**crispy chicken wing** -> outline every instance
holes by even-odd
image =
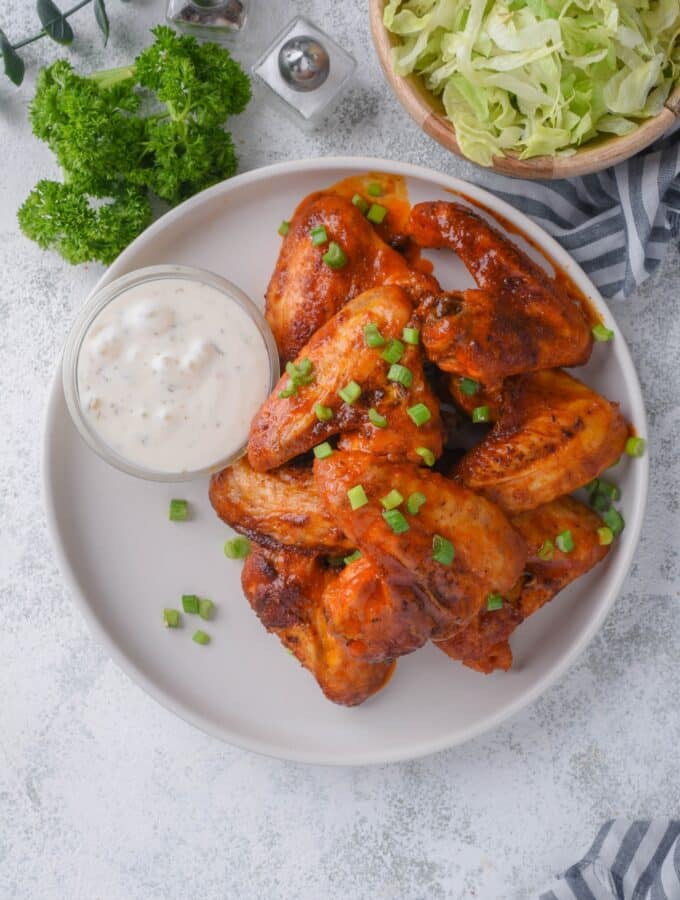
[[[491,591],[507,592],[517,580],[522,570],[526,554],[524,542],[497,507],[470,491],[437,474],[407,463],[390,464],[364,453],[337,452],[328,458],[315,461],[314,470],[318,488],[339,526],[378,570],[392,591],[405,598],[404,588],[410,589],[418,602],[397,613],[402,617],[402,627],[412,631],[408,616],[411,608],[419,622],[422,608],[435,624],[431,636],[446,637],[476,614]],[[407,515],[408,530],[396,535],[382,514],[381,498],[396,490],[405,500],[418,491],[427,498],[417,515]],[[450,565],[435,560],[432,555],[435,535],[453,543],[455,557]],[[353,511],[347,491],[358,485],[362,486],[369,502]]]
[[[392,458],[405,457],[418,461],[417,447],[428,447],[436,456],[442,452],[442,432],[438,403],[424,377],[421,346],[406,345],[399,363],[409,369],[413,383],[407,388],[388,379],[389,364],[382,357],[383,349],[365,346],[364,325],[375,324],[385,339],[401,338],[403,328],[413,321],[412,303],[400,287],[382,287],[365,292],[350,302],[317,332],[301,351],[295,365],[307,358],[312,366],[309,384],[301,385],[292,396],[279,396],[291,386],[290,376],[285,373],[252,422],[247,457],[253,468],[260,472],[277,467],[338,433],[356,430],[363,449]],[[420,402],[428,407],[432,418],[420,428],[408,416],[407,409]],[[342,400],[338,392],[354,380],[362,389],[361,395],[352,405]],[[387,419],[387,428],[378,428],[368,420],[368,412],[371,407]],[[316,410],[319,405],[331,410],[331,417],[321,421]]]
[[[549,368],[583,365],[590,356],[593,340],[587,315],[580,301],[565,290],[525,253],[477,214],[461,204],[439,201],[415,205],[411,212],[410,231],[414,240],[422,247],[450,248],[458,254],[477,282],[479,290],[425,295],[420,309],[423,319],[423,341],[429,358],[444,370],[475,379],[489,386],[498,385],[506,376]]]
[[[549,370],[509,379],[506,383],[502,411],[494,427],[484,440],[465,455],[455,468],[455,475],[465,485],[492,500],[510,514],[532,509],[583,486],[615,462],[623,452],[628,434],[628,427],[617,406],[561,370]]]
[[[369,664],[358,660],[349,653],[345,644],[329,632],[321,601],[324,588],[338,576],[322,565],[318,559],[282,549],[275,551],[256,546],[247,559],[242,574],[243,591],[266,629],[277,634],[281,641],[315,677],[326,697],[335,703],[351,706],[360,704],[384,687],[392,674],[394,663]]]
[[[319,192],[308,197],[297,207],[283,242],[275,270],[266,293],[266,318],[272,329],[282,358],[286,361],[295,358],[317,329],[323,325],[350,300],[366,290],[388,283],[401,284],[418,297],[426,290],[436,290],[438,285],[433,277],[411,268],[404,257],[385,243],[361,211],[346,198],[330,192]],[[349,260],[343,268],[333,269],[322,260],[329,244],[313,245],[310,236],[311,228],[324,226],[329,241],[337,242]]]
[[[259,473],[252,469],[246,459],[242,460],[214,475],[211,480],[209,494],[212,505],[219,517],[237,531],[267,547],[288,546],[309,553],[337,553],[350,552],[352,548],[327,511],[315,487],[312,470],[296,466],[283,467],[271,472]]]

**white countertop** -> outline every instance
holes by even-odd
[[[30,77],[19,91],[0,78],[0,146],[2,150],[0,229],[0,553],[0,897],[83,900],[318,898],[525,898],[542,888],[551,875],[578,858],[603,820],[617,816],[678,815],[680,723],[676,671],[680,653],[678,550],[680,527],[680,390],[680,255],[673,245],[662,268],[635,297],[612,307],[632,350],[647,402],[652,476],[646,523],[632,572],[602,631],[574,668],[537,703],[494,732],[463,747],[415,762],[381,768],[327,769],[273,761],[218,743],[166,712],[120,672],[90,636],[58,573],[44,522],[40,482],[41,430],[48,384],[74,313],[101,271],[98,266],[71,267],[21,237],[14,212],[38,178],[56,174],[50,152],[30,134],[25,113],[36,70],[63,52],[46,39],[25,50]],[[317,132],[305,134],[258,98],[234,125],[242,171],[285,159],[338,154],[376,155],[414,162],[480,180],[480,172],[452,157],[420,133],[386,88],[370,44],[364,0],[268,1],[265,28],[271,36],[296,13],[306,13],[355,54],[361,67],[343,106]],[[108,1],[113,36],[104,51],[89,8],[72,18],[78,39],[71,52],[76,65],[86,70],[124,64],[147,42],[147,28],[163,18],[161,0]],[[35,29],[34,4],[5,0],[0,11],[0,26],[15,40]]]

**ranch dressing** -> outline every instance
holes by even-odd
[[[178,276],[150,280],[127,288],[106,305],[90,325],[81,344],[77,364],[78,400],[87,423],[112,450],[134,465],[163,474],[193,472],[211,467],[239,451],[246,443],[251,420],[269,392],[270,366],[266,344],[255,323],[241,306],[211,285]]]

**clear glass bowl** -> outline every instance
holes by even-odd
[[[269,365],[268,394],[272,391],[280,375],[278,350],[271,330],[259,309],[240,288],[217,274],[194,267],[161,265],[136,270],[105,285],[90,296],[72,327],[63,352],[62,365],[63,388],[68,409],[77,431],[90,448],[109,464],[126,473],[146,480],[164,482],[183,482],[206,476],[234,462],[244,454],[247,440],[234,452],[198,470],[176,472],[158,471],[143,467],[119,454],[107,444],[92,426],[81,406],[78,383],[78,362],[82,344],[91,325],[105,307],[129,288],[151,281],[179,278],[209,285],[219,291],[228,303],[235,303],[245,312],[257,329],[266,348]]]

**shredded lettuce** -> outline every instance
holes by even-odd
[[[464,155],[482,165],[491,165],[493,158],[512,151],[524,159],[540,155],[568,155],[599,134],[628,134],[641,120],[659,113],[680,76],[680,0],[386,0],[384,25],[400,39],[392,54],[396,73],[420,75],[428,89],[440,97]]]

